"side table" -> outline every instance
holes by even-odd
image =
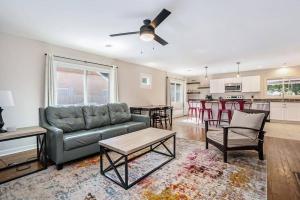
[[[15,140],[23,138],[32,137],[36,137],[36,157],[23,161],[18,161],[8,164],[4,167],[0,168],[0,172],[3,176],[0,176],[0,184],[28,175],[47,168],[47,164],[48,160],[47,161],[46,144],[46,129],[39,127],[27,127],[25,128],[20,128],[15,131],[11,132],[1,133],[0,136],[0,142]],[[37,165],[36,169],[30,169],[34,163]],[[19,173],[22,171],[27,173]]]

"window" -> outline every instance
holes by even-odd
[[[87,66],[75,64],[68,63],[60,61],[54,61],[55,81],[55,99],[56,105],[75,105],[98,104],[106,104],[110,102],[112,98],[112,74],[112,70],[105,68]]]
[[[300,78],[285,78],[283,79],[277,79],[267,80],[267,95],[270,96],[283,96],[281,95],[288,96],[296,96],[300,95]]]
[[[281,79],[276,79],[274,80],[267,80],[267,95],[270,96],[280,96],[282,95],[283,87],[283,83]]]
[[[56,87],[57,85],[56,92],[57,92],[56,99],[57,105],[76,104],[83,104],[84,102],[84,91],[83,84],[82,84],[84,80],[84,72],[83,70],[67,68],[60,67],[56,67]]]
[[[152,83],[152,75],[148,74],[145,74],[141,73],[140,76],[140,87],[143,88],[151,89]]]
[[[110,98],[109,85],[109,77],[110,79],[109,73],[99,72],[87,71],[87,100],[89,104],[104,104],[108,103]]]

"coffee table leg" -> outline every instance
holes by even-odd
[[[173,138],[173,156],[175,159],[176,155],[176,135],[174,135]]]
[[[128,156],[126,156],[124,157],[125,161],[125,186],[126,188],[124,189],[128,189]]]
[[[100,148],[100,173],[103,175],[104,174],[103,169],[103,150],[101,145]]]

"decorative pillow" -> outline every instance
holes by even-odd
[[[264,119],[265,115],[264,113],[247,113],[235,110],[230,125],[231,126],[246,127],[255,129],[260,130],[261,127]],[[247,129],[231,129],[231,131],[245,136],[250,138],[254,140],[257,138],[258,132],[256,131],[251,130]]]
[[[82,108],[79,106],[70,106],[68,107],[50,107],[46,108],[46,114],[47,120],[51,125],[61,129],[65,132],[64,133],[76,131],[85,129],[85,123],[82,111]]]
[[[108,104],[110,118],[111,120],[111,124],[117,124],[127,122],[131,120],[131,115],[129,111],[128,107],[126,103],[110,103],[112,104]]]
[[[104,106],[85,106],[82,108],[84,117],[85,118],[86,128],[86,129],[90,129],[100,127],[107,125],[110,125],[110,118],[107,105],[102,105]]]

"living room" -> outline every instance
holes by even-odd
[[[299,17],[300,4],[297,0],[259,1],[241,2],[234,0],[224,2],[210,1],[177,1],[165,0],[157,2],[141,1],[43,1],[31,0],[22,2],[15,0],[2,0],[0,6],[0,199],[185,199],[300,199],[300,157],[298,153],[300,145],[300,70],[299,27],[294,24]]]

